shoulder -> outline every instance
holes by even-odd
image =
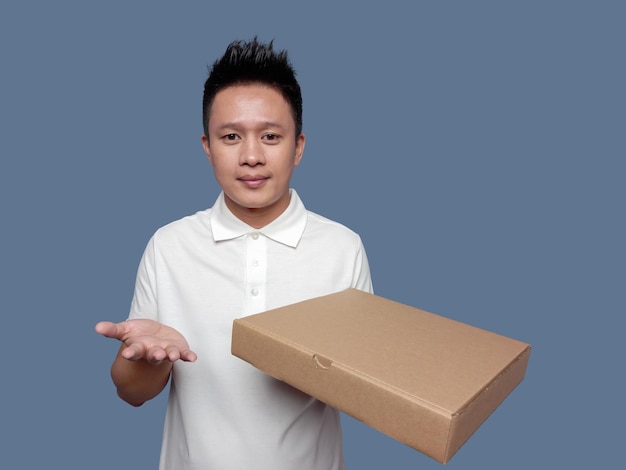
[[[152,237],[154,241],[164,242],[189,238],[198,236],[203,237],[209,235],[211,231],[210,218],[211,209],[206,209],[171,222],[159,228]]]
[[[317,237],[322,237],[334,239],[338,243],[343,242],[360,244],[361,242],[360,236],[353,230],[341,223],[333,220],[311,211],[307,211],[307,224],[305,234]]]

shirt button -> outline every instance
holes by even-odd
[[[260,237],[259,236],[258,232],[255,232],[252,234],[252,238],[255,240],[256,240]]]
[[[254,288],[251,290],[251,294],[254,296],[258,296],[259,292],[260,291],[256,288]]]
[[[254,267],[258,267],[260,263],[259,261],[255,259],[255,260],[252,261],[252,266]]]

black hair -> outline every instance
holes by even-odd
[[[273,41],[266,44],[259,42],[255,36],[250,42],[236,40],[229,44],[223,56],[214,62],[204,86],[203,105],[203,127],[204,133],[208,138],[208,123],[211,107],[215,97],[218,92],[230,86],[241,84],[259,83],[272,87],[282,94],[291,107],[295,123],[296,138],[302,133],[302,101],[301,90],[293,67],[290,62],[286,50],[276,52],[273,48]]]

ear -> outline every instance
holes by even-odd
[[[300,163],[302,159],[304,151],[305,146],[306,138],[304,133],[301,133],[296,140],[296,149],[294,161],[294,166],[298,166]]]
[[[212,164],[212,158],[211,156],[209,139],[205,134],[202,134],[201,139],[203,149],[210,163]]]

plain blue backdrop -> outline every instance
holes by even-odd
[[[156,469],[165,401],[163,396],[135,410],[116,397],[108,369],[119,345],[92,332],[98,320],[123,320],[129,308],[137,265],[148,238],[161,225],[211,205],[219,191],[200,145],[202,86],[210,65],[232,39],[259,37],[289,50],[303,87],[306,152],[293,182],[309,209],[340,221],[361,234],[367,249],[377,294],[533,344],[527,377],[446,466],[452,469],[620,468],[624,436],[623,335],[625,277],[624,169],[626,120],[624,3],[616,1],[426,1],[345,2],[249,1],[61,1],[4,1],[0,7],[0,303],[2,339],[0,467],[14,469]],[[344,415],[345,452],[348,469],[439,469],[443,465]]]

